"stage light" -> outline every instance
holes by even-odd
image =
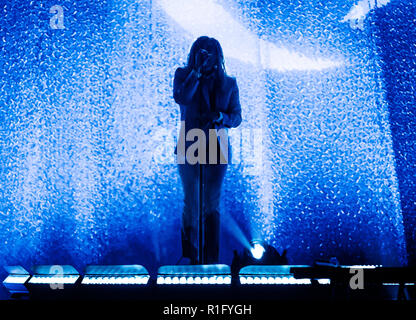
[[[9,274],[3,282],[4,287],[7,289],[12,296],[16,294],[27,294],[28,292],[27,288],[26,288],[25,284],[30,277],[29,272],[25,270],[22,266],[5,266],[4,268]]]
[[[227,285],[231,284],[231,274],[230,267],[222,264],[217,264],[213,265],[197,265],[175,266],[163,266],[158,269],[157,284],[162,285],[168,285],[172,284],[177,285]]]
[[[250,243],[250,248],[245,248],[240,254],[234,249],[234,256],[231,267],[233,279],[238,282],[238,276],[240,269],[246,266],[257,265],[265,265],[269,266],[276,265],[287,265],[288,263],[286,256],[286,250],[281,254],[272,246],[262,242],[258,240],[252,240]]]
[[[202,34],[209,34],[219,40],[223,45],[223,50],[225,56],[258,66],[259,62],[263,68],[274,69],[280,71],[305,70],[322,70],[335,67],[342,65],[342,61],[323,58],[308,57],[301,53],[285,47],[277,45],[272,42],[264,40],[248,29],[232,16],[224,6],[214,0],[192,0],[194,1],[180,0],[175,1],[167,0],[160,0],[159,3],[164,11],[187,32],[195,36]],[[189,14],[182,14],[187,11]]]
[[[40,284],[59,285],[68,284],[72,285],[76,283],[80,276],[79,275],[75,268],[69,265],[39,265],[33,267],[33,275],[27,283],[34,284]]]
[[[289,265],[279,266],[276,265],[272,266],[258,265],[253,266],[247,266],[242,268],[239,273],[240,283],[243,285],[311,285],[311,279],[307,278],[299,279],[295,278],[293,274],[290,270],[293,267],[308,267],[306,266],[293,266]],[[330,279],[317,279],[319,284],[330,284]]]
[[[254,243],[254,244],[250,250],[252,255],[255,259],[260,260],[262,258],[265,251],[264,247],[260,244],[258,243]]]
[[[85,270],[85,274],[81,284],[86,285],[146,285],[150,277],[148,272],[143,266],[139,265],[96,265],[94,266],[87,266]]]
[[[344,265],[340,266],[341,268],[356,269],[374,269],[380,267],[382,267],[382,265]]]

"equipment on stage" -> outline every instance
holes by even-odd
[[[195,265],[163,266],[158,269],[157,284],[164,285],[172,284],[189,285],[226,285],[231,284],[231,271],[229,266],[222,264],[214,264],[210,265]]]
[[[302,265],[253,265],[245,266],[238,270],[238,281],[233,281],[230,266],[221,264],[205,265],[164,266],[159,268],[156,281],[148,281],[152,279],[144,267],[137,265],[103,266],[88,266],[84,275],[80,275],[72,266],[46,265],[33,267],[31,274],[20,266],[9,266],[4,268],[10,273],[3,282],[4,287],[10,292],[12,298],[28,297],[35,299],[99,298],[100,295],[112,298],[157,299],[161,296],[165,299],[184,295],[188,298],[226,298],[232,296],[246,298],[258,298],[273,299],[286,298],[290,295],[302,295],[303,299],[313,299],[318,296],[324,299],[342,298],[367,299],[372,298],[376,295],[389,299],[415,299],[414,292],[416,285],[416,267],[402,267],[327,265],[318,263],[312,266]],[[351,280],[361,272],[363,284],[361,289],[351,287]]]
[[[91,266],[86,266],[85,273],[83,279],[81,283],[83,285],[146,285],[148,282],[150,277],[148,272],[143,266],[139,265],[95,265]]]
[[[25,284],[30,277],[30,273],[21,266],[5,266],[4,269],[10,274],[4,279],[3,284],[8,291],[9,291],[12,296],[22,294],[27,294],[28,292],[27,288],[26,288]]]

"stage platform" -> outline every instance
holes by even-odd
[[[183,301],[203,302],[208,301],[228,302],[237,301],[297,301],[301,300],[306,301],[327,300],[331,301],[344,300],[414,300],[416,296],[415,286],[408,286],[402,293],[398,285],[371,286],[364,289],[353,290],[342,286],[320,285],[214,285],[197,286],[193,285],[177,285],[161,286],[152,281],[147,286],[111,285],[102,286],[98,285],[84,286],[80,285],[66,286],[62,289],[53,289],[48,285],[29,286],[29,294],[24,295],[18,294],[10,298],[15,299],[44,300],[136,300],[153,302],[164,301],[178,302]]]

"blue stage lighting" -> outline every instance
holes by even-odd
[[[175,285],[227,285],[231,284],[231,271],[229,266],[221,264],[217,264],[213,265],[198,265],[176,266],[163,266],[158,269],[157,284],[164,285],[174,284]]]
[[[254,243],[254,244],[250,250],[252,255],[255,259],[260,260],[262,258],[265,251],[264,247],[260,244],[258,243]]]
[[[253,285],[251,284],[259,285],[257,284],[266,285],[310,285],[312,280],[308,278],[300,279],[295,278],[293,274],[290,270],[293,267],[303,267],[301,266],[293,266],[289,265],[279,266],[269,266],[258,265],[254,266],[247,266],[242,268],[239,273],[239,277],[241,285]],[[330,279],[315,279],[321,284],[330,284]]]
[[[260,265],[267,266],[272,266],[287,265],[288,261],[286,255],[287,251],[284,249],[281,255],[275,248],[270,245],[265,243],[258,240],[252,240],[250,243],[251,248],[245,248],[240,254],[234,249],[234,256],[231,267],[232,271],[233,279],[238,281],[238,276],[239,272],[243,267],[248,266]]]
[[[335,254],[346,263],[384,263],[390,265],[406,265],[416,257],[414,202],[415,179],[406,180],[416,169],[413,164],[415,128],[414,124],[414,34],[405,27],[414,23],[413,10],[416,0],[342,1],[222,1],[208,0],[106,1],[64,0],[65,30],[53,30],[47,19],[57,17],[47,11],[51,2],[32,1],[28,6],[22,1],[9,1],[10,8],[4,9],[4,53],[0,100],[1,112],[0,188],[1,192],[0,265],[7,265],[11,259],[30,266],[38,259],[68,263],[84,268],[86,261],[103,261],[116,265],[119,253],[148,266],[179,257],[180,213],[183,208],[183,190],[175,162],[174,149],[180,133],[181,109],[172,96],[175,69],[185,64],[193,41],[200,35],[216,37],[223,48],[226,70],[238,82],[243,124],[229,130],[232,160],[228,169],[224,189],[227,198],[221,201],[221,218],[228,216],[235,221],[222,236],[221,245],[224,261],[232,260],[231,249],[246,249],[235,269],[237,278],[242,265],[286,264],[264,244],[265,252],[259,261],[250,252],[250,238],[259,237],[281,250],[288,248],[291,260],[310,264],[318,257]],[[357,20],[364,23],[365,30],[354,30]],[[21,23],[25,17],[34,17],[29,24]]]
[[[27,283],[34,284],[58,284],[68,284],[72,285],[76,283],[80,276],[77,270],[73,267],[69,265],[41,265],[33,267],[33,275]]]
[[[148,282],[150,277],[148,271],[143,266],[139,265],[110,265],[106,266],[102,265],[96,265],[94,266],[87,266],[86,268],[84,277],[81,284],[86,285],[146,285]]]
[[[344,268],[345,268],[352,269],[350,268],[359,269],[375,269],[383,266],[381,265],[343,265],[339,267]]]
[[[4,287],[13,295],[14,294],[20,294],[18,293],[25,294],[29,292],[25,286],[25,284],[30,277],[30,276],[29,272],[25,270],[22,266],[5,266],[4,268],[8,273],[9,274],[3,282]]]

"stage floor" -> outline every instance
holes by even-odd
[[[371,286],[364,289],[353,290],[342,286],[320,285],[207,285],[167,285],[163,286],[150,283],[146,286],[110,285],[101,286],[95,285],[64,286],[64,289],[52,289],[47,285],[41,285],[31,286],[29,295],[24,299],[37,300],[117,300],[164,301],[170,301],[174,302],[187,301],[201,302],[208,301],[296,301],[302,300],[306,301],[327,300],[396,300],[404,298],[411,300],[416,299],[416,286],[407,286],[405,296],[399,296],[399,285],[377,286]]]

